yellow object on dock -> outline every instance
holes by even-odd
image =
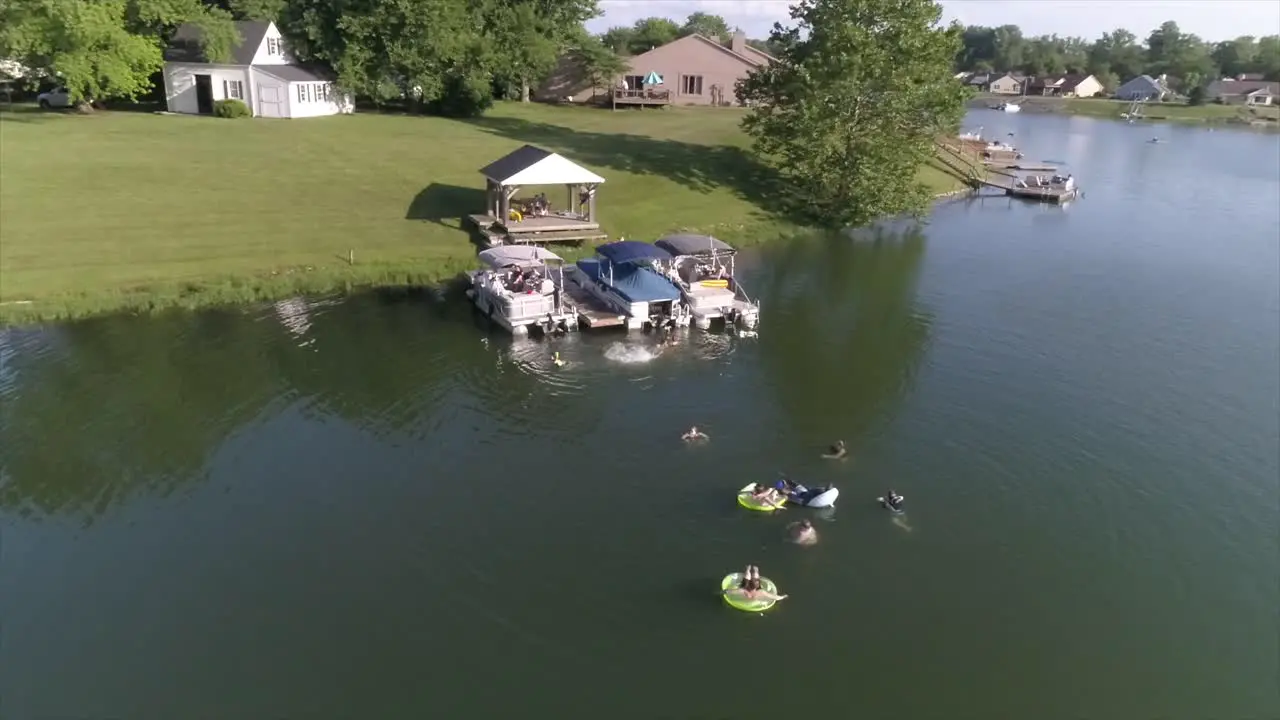
[[[728,288],[728,279],[714,279],[712,280],[703,280],[699,282],[700,286],[711,288]]]

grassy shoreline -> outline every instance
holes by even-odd
[[[1179,103],[1148,103],[1142,108],[1146,121],[1218,125],[1237,125],[1280,130],[1280,106],[1249,107],[1238,105],[1224,105],[1212,103],[1196,106]],[[1020,103],[1023,112],[1042,114],[1062,114],[1121,119],[1120,114],[1128,111],[1131,102],[1102,98],[1063,98],[1028,96],[979,95],[969,101],[970,108],[987,108],[1002,102],[1010,101]]]
[[[477,169],[526,142],[560,152],[605,176],[599,200],[603,227],[611,236],[650,239],[674,230],[706,231],[741,246],[801,230],[774,214],[738,123],[740,110],[691,108],[616,113],[584,108],[502,104],[483,119],[469,121],[381,114],[275,122],[115,112],[82,115],[21,108],[0,114],[5,153],[0,172],[0,325],[17,325],[123,311],[236,304],[355,289],[435,286],[476,265],[470,234],[460,227],[460,217],[483,207],[483,185]],[[939,196],[960,188],[962,183],[938,164],[921,170],[921,179]]]

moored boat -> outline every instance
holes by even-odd
[[[470,273],[471,287],[466,292],[478,309],[494,322],[515,335],[526,334],[532,327],[546,332],[571,330],[577,327],[577,314],[563,302],[561,289],[564,279],[563,259],[547,249],[529,245],[505,245],[483,251],[477,256],[487,267]]]
[[[579,260],[573,270],[566,274],[566,280],[577,285],[626,318],[626,328],[633,329],[688,326],[690,314],[683,298],[681,289],[660,270],[662,264],[673,260],[670,253],[649,243],[622,240],[596,247],[597,257]]]
[[[759,323],[759,304],[748,296],[734,274],[734,260],[737,249],[710,235],[672,234],[655,241],[655,246],[667,251],[673,258],[668,262],[669,276],[679,287],[692,315],[693,323],[700,328],[708,328],[716,320],[736,324],[747,329],[754,329]]]

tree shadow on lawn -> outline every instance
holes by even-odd
[[[85,116],[70,109],[52,109],[46,110],[33,104],[25,104],[15,103],[10,107],[0,106],[0,123],[26,123],[33,124],[46,122],[69,117],[82,117]]]
[[[432,183],[415,196],[406,212],[405,220],[423,220],[454,229],[458,228],[462,217],[471,214],[482,214],[485,210],[485,191],[477,187],[465,187],[441,183]]]
[[[654,175],[666,178],[695,191],[706,194],[720,187],[727,187],[768,215],[785,217],[778,202],[780,185],[775,172],[758,162],[744,149],[723,145],[706,145],[630,134],[578,131],[567,127],[512,118],[481,118],[466,122],[483,131],[545,148],[591,167],[643,175]]]

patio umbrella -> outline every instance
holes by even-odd
[[[652,71],[644,78],[644,84],[649,85],[659,85],[663,84],[663,79],[656,71]]]

